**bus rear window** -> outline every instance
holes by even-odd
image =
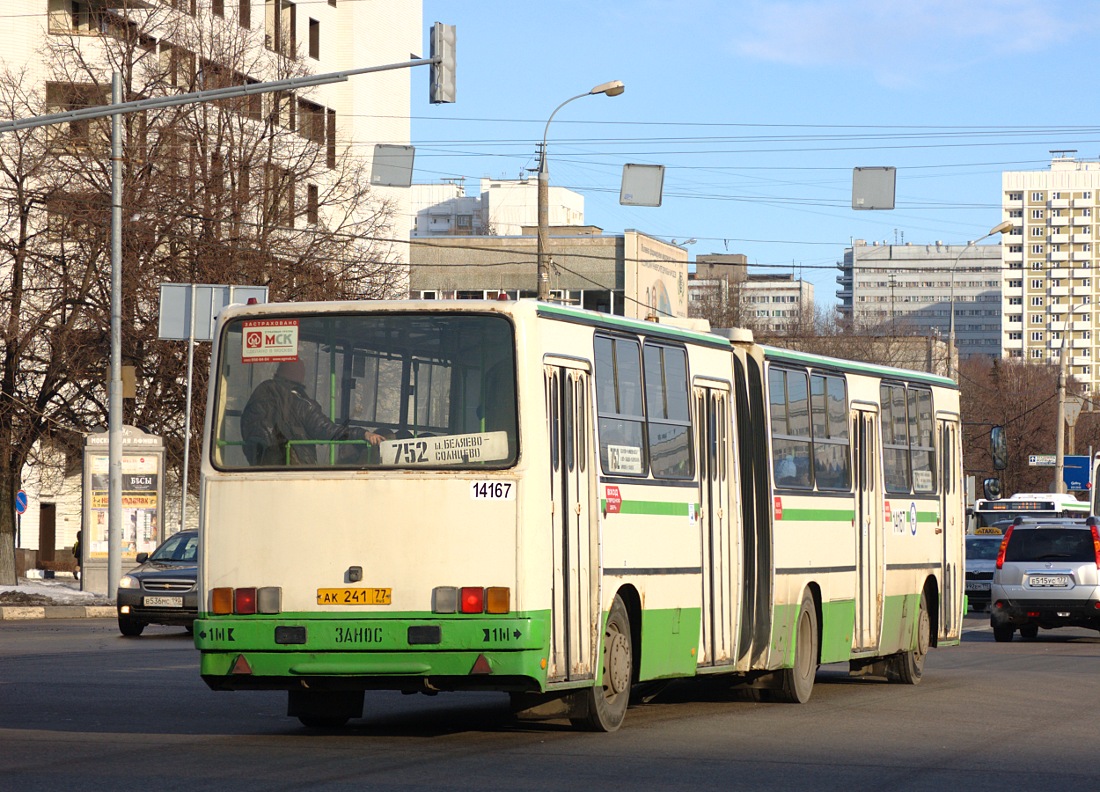
[[[271,315],[227,324],[220,344],[212,449],[213,463],[221,469],[284,468],[307,466],[329,468],[498,468],[513,465],[518,453],[513,329],[504,317],[444,314]]]

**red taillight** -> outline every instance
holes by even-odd
[[[255,586],[246,588],[237,588],[234,592],[234,612],[237,614],[249,615],[257,613],[257,594]]]
[[[1002,569],[1005,557],[1008,542],[1013,530],[1013,526],[1009,526],[1005,534],[999,549],[996,561],[996,569]]]
[[[1100,531],[1097,526],[1093,525],[1091,528],[1094,546],[1095,562],[1099,570],[1100,568]]]
[[[461,613],[484,613],[484,589],[480,587],[462,587],[460,595]]]

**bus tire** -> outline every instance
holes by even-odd
[[[619,729],[624,719],[630,698],[633,673],[633,649],[630,623],[628,611],[620,597],[616,594],[604,627],[601,657],[601,672],[602,684],[591,688],[586,692],[587,712],[586,717],[571,719],[574,725],[592,731],[613,732]]]
[[[922,680],[924,664],[931,642],[931,622],[925,594],[922,591],[917,619],[917,630],[915,646],[912,650],[903,652],[888,659],[886,671],[887,679],[892,682],[913,685],[918,684]]]
[[[810,592],[806,591],[802,599],[795,632],[795,647],[793,667],[782,669],[779,673],[780,685],[771,692],[773,700],[788,703],[806,703],[811,695],[817,670],[819,665],[818,640],[818,623],[814,598]]]

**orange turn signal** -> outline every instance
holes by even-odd
[[[506,587],[489,587],[486,591],[486,612],[492,614],[503,614],[510,612],[510,589]]]
[[[221,615],[233,614],[233,589],[228,587],[221,587],[219,588],[214,588],[211,593],[211,610],[214,614]]]

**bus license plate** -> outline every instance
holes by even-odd
[[[145,607],[158,607],[183,608],[183,598],[170,596],[146,596],[142,599]]]
[[[392,589],[388,588],[318,588],[317,593],[317,604],[322,605],[390,605]]]
[[[1028,581],[1029,585],[1033,587],[1064,587],[1068,585],[1068,580],[1067,576],[1061,575],[1031,575]]]

